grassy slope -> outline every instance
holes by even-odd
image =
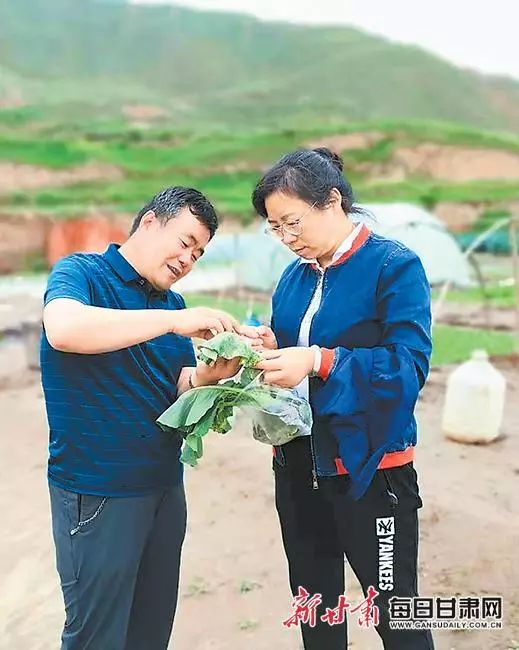
[[[395,183],[371,183],[354,168],[360,162],[381,162],[389,159],[395,147],[427,141],[476,147],[491,147],[519,153],[519,138],[510,135],[491,133],[454,125],[425,122],[399,123],[381,122],[316,125],[302,129],[237,131],[219,130],[203,131],[175,130],[169,125],[147,129],[132,127],[121,120],[76,121],[57,125],[43,109],[27,109],[0,112],[0,160],[37,165],[59,169],[92,162],[114,164],[123,170],[125,178],[116,182],[93,182],[27,192],[15,192],[0,198],[0,207],[29,207],[65,217],[76,214],[93,205],[123,211],[135,211],[160,188],[173,184],[194,184],[209,195],[223,213],[237,216],[245,221],[251,217],[250,193],[263,168],[274,161],[283,153],[323,136],[371,130],[384,132],[385,138],[364,150],[343,152],[358,199],[362,201],[412,201],[429,205],[440,200],[459,201],[498,201],[516,198],[519,193],[516,183],[503,181],[458,183],[440,182],[418,177]]]

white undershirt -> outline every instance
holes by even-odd
[[[305,264],[316,264],[319,276],[317,285],[310,304],[305,314],[301,323],[297,345],[299,347],[310,347],[309,338],[312,321],[320,306],[322,299],[322,294],[324,275],[325,270],[320,265],[317,260],[300,259],[300,263]],[[363,225],[360,222],[355,228],[341,244],[333,256],[331,263],[335,262],[351,248]],[[297,394],[305,399],[309,400],[309,380],[306,376],[301,383],[294,388]]]

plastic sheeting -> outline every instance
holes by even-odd
[[[370,229],[379,234],[399,241],[418,254],[423,264],[430,283],[435,286],[450,280],[456,286],[468,286],[473,284],[470,275],[470,266],[453,236],[449,233],[443,222],[420,206],[403,203],[391,204],[365,204],[360,206],[366,210],[366,215],[355,215],[355,219],[364,221]],[[255,233],[228,235],[217,235],[208,247],[203,259],[203,265],[234,264],[236,269],[236,283],[255,290],[272,291],[285,267],[295,258],[294,254],[278,240],[263,233],[263,221]]]

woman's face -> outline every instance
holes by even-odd
[[[267,197],[265,204],[267,215],[267,227],[282,240],[284,244],[300,257],[307,259],[318,259],[327,254],[336,240],[337,219],[335,213],[336,201],[333,196],[330,205],[324,208],[318,208],[309,204],[300,198],[277,191]],[[344,223],[344,213],[342,213],[342,220]]]

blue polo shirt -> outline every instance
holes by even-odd
[[[156,418],[176,400],[179,371],[185,366],[195,366],[196,360],[191,339],[172,334],[162,335],[150,341],[113,352],[97,354],[80,354],[60,352],[51,347],[43,330],[40,353],[42,378],[50,435],[48,473],[49,482],[70,491],[103,496],[137,496],[164,490],[183,479],[179,453],[182,440],[180,435],[164,433],[155,423]],[[181,296],[171,291],[159,292],[153,289],[118,251],[118,246],[111,244],[104,254],[75,254],[59,261],[50,274],[44,298],[45,305],[56,298],[70,298],[87,305],[116,309],[185,309],[185,302]]]

